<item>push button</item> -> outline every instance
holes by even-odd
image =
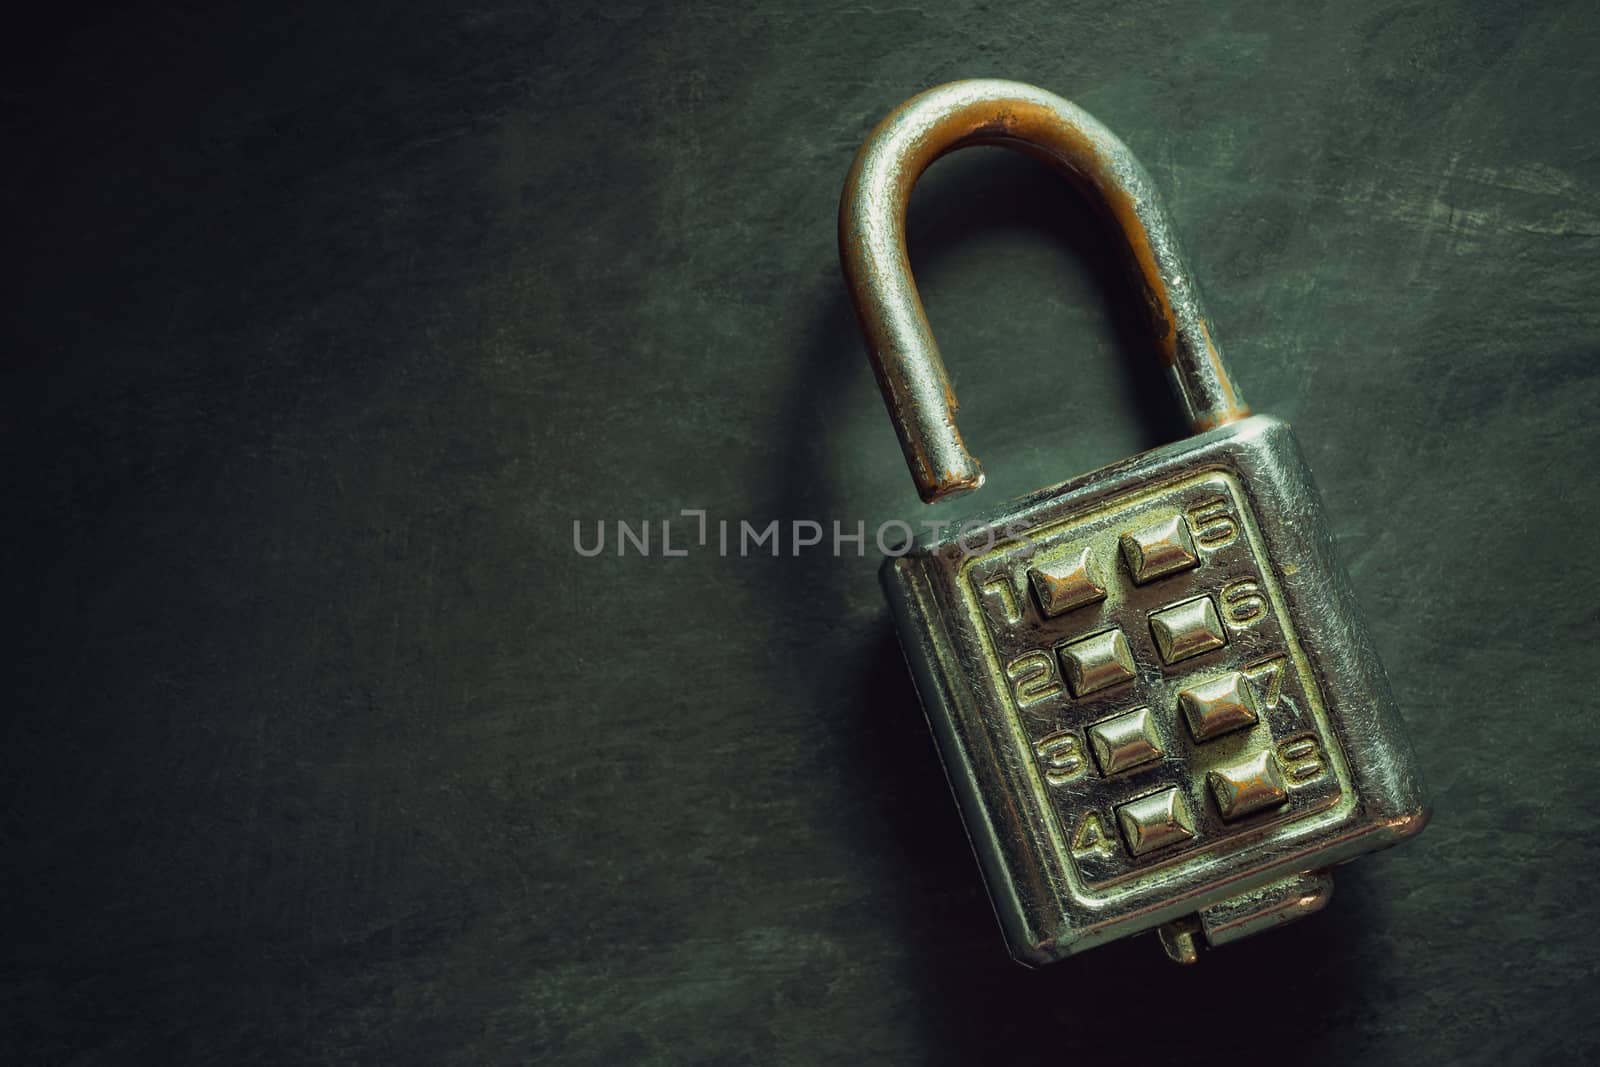
[[[1136,856],[1195,837],[1193,822],[1186,799],[1175,787],[1120,806],[1117,810],[1119,824],[1131,853]]]
[[[1124,633],[1119,629],[1113,629],[1061,646],[1059,653],[1073,696],[1081,696],[1098,691],[1133,678],[1135,673],[1131,652]]]
[[[1152,633],[1163,661],[1170,664],[1222,647],[1227,642],[1221,622],[1214,605],[1208,596],[1202,596],[1152,613],[1149,618]]]
[[[1144,527],[1120,537],[1120,546],[1131,577],[1136,584],[1141,584],[1197,566],[1199,560],[1186,523],[1180,514]]]
[[[1045,617],[1054,617],[1083,606],[1106,599],[1106,588],[1097,580],[1091,548],[1086,548],[1054,563],[1029,569],[1031,583]]]
[[[1109,775],[1143,765],[1162,756],[1159,737],[1149,708],[1139,708],[1090,727],[1088,733],[1090,744],[1103,774]]]
[[[1202,742],[1232,731],[1254,725],[1258,720],[1258,711],[1252,686],[1242,672],[1235,671],[1215,679],[1192,686],[1179,692],[1178,701],[1194,739]]]
[[[1230,821],[1283,803],[1288,796],[1283,776],[1273,752],[1266,749],[1246,759],[1208,772],[1208,782],[1223,818]]]

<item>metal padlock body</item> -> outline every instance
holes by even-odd
[[[1013,956],[1039,964],[1139,931],[1198,914],[1197,933],[1215,946],[1320,908],[1332,888],[1324,868],[1415,834],[1426,820],[1419,785],[1386,679],[1334,557],[1322,508],[1289,426],[1255,415],[1026,497],[884,565],[882,577],[905,652]],[[1199,741],[1184,714],[1180,694],[1236,672],[1253,689],[1255,720]],[[1223,819],[1208,775],[1259,755],[1278,761],[1285,801],[1232,820]],[[1197,564],[1138,585],[1133,582],[1120,538],[1174,519],[1188,526]],[[1134,856],[1120,817],[1126,806],[1171,790],[1188,810],[1191,835]],[[1221,626],[1222,643],[1166,663],[1150,619],[1206,597]],[[1030,574],[1058,562],[1076,563],[1085,548],[1104,598],[1048,617]],[[1159,756],[1108,774],[1090,731],[1146,708]],[[1086,665],[1118,680],[1075,696],[1069,665],[1075,644],[1120,632],[1132,663]],[[1216,644],[1207,633],[1190,647]]]
[[[1188,963],[1201,951],[1318,910],[1332,891],[1327,868],[1421,831],[1428,817],[1412,755],[1384,674],[1334,553],[1323,509],[1291,429],[1281,420],[1249,414],[1231,387],[1189,285],[1179,309],[1171,292],[1187,281],[1158,203],[1139,185],[1139,222],[1165,259],[1154,267],[1177,338],[1169,361],[1192,425],[1215,427],[1013,502],[885,562],[881,576],[911,670],[1012,954],[1025,964],[1045,963],[1129,934],[1159,927],[1169,955]],[[977,486],[982,478],[953,428],[954,403],[919,305],[897,318],[867,306],[857,285],[857,304],[907,457],[926,499]],[[901,129],[918,135],[916,171],[951,146],[1006,140],[984,116],[1040,104],[1081,129],[1094,121],[1050,93],[1008,82],[967,82],[932,90],[890,117],[864,148],[846,194],[840,237],[871,249],[862,218],[861,162]],[[910,269],[885,255],[869,283],[892,292]],[[1148,181],[1134,163],[1116,182]],[[847,274],[858,284],[864,273],[846,250]],[[902,200],[911,183],[893,171]],[[946,407],[928,403],[942,385]]]

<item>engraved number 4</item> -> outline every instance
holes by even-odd
[[[1111,853],[1114,848],[1099,814],[1092,810],[1083,814],[1079,820],[1071,844],[1071,850],[1076,856],[1092,853]]]

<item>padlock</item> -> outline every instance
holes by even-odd
[[[1150,177],[1112,132],[1067,100],[1020,82],[978,80],[951,83],[910,99],[876,127],[856,157],[841,199],[841,259],[877,378],[921,496],[926,502],[980,487],[983,477],[955,427],[956,401],[912,278],[905,240],[906,205],[915,180],[936,157],[970,144],[1004,144],[1051,163],[1100,208],[1118,232],[1155,326],[1156,346],[1194,435],[1022,498],[888,556],[880,573],[897,631],[1013,957],[1032,966],[1152,928],[1171,957],[1192,963],[1202,951],[1320,910],[1332,891],[1328,868],[1420,832],[1429,813],[1388,682],[1334,555],[1328,522],[1288,424],[1250,411],[1234,389]]]

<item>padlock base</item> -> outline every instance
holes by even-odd
[[[1157,932],[1163,948],[1171,960],[1185,965],[1195,963],[1206,948],[1214,948],[1283,925],[1321,910],[1331,898],[1334,883],[1328,870],[1298,874],[1234,896],[1203,909],[1197,914],[1164,924]]]

